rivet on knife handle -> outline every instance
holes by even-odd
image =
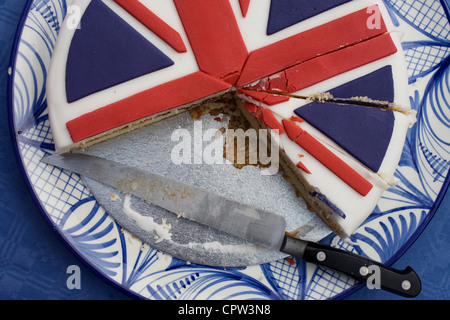
[[[391,268],[367,258],[350,252],[326,246],[289,237],[285,237],[284,243],[281,248],[282,252],[287,253],[302,259],[343,273],[361,282],[366,282],[376,276],[375,280],[375,284],[379,284],[379,288],[405,297],[415,297],[421,292],[421,283],[419,278],[412,268],[408,267],[404,270],[398,270]]]

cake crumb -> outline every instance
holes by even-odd
[[[309,102],[314,101],[322,102],[330,100],[334,98],[332,94],[328,92],[317,92],[319,93],[314,93],[308,96],[306,100]]]
[[[112,193],[110,199],[112,200],[110,201],[115,201],[120,200],[120,197],[114,193]]]

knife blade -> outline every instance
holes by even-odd
[[[279,251],[315,264],[341,272],[360,282],[371,283],[371,287],[380,288],[405,297],[415,297],[421,292],[421,283],[419,277],[413,269],[408,267],[403,270],[397,270],[362,256],[342,250],[317,243],[302,240],[286,235],[286,221],[281,215],[248,205],[173,179],[116,162],[82,153],[53,154],[40,160],[46,164],[58,167],[98,181],[113,187],[125,194],[131,194],[144,200],[183,217],[230,234],[254,244]]]

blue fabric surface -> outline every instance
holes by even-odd
[[[7,100],[7,77],[11,51],[16,28],[27,0],[0,0],[0,145],[0,238],[0,299],[43,299],[47,300],[58,299],[130,299],[131,297],[109,283],[107,283],[75,257],[53,232],[41,215],[28,192],[15,157],[9,131]],[[449,247],[450,239],[450,195],[448,191],[438,211],[425,230],[407,252],[393,266],[402,269],[409,265],[418,273],[422,281],[422,293],[415,299],[450,299],[450,284],[449,277],[450,255]],[[370,290],[364,287],[348,297],[349,300],[366,299],[404,299],[395,295],[379,290]],[[66,282],[69,278],[68,267],[76,265],[80,268],[81,282],[81,289],[69,289]]]

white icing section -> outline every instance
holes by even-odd
[[[151,9],[157,11],[161,18],[180,34],[187,49],[186,53],[178,53],[164,41],[157,36],[119,6],[111,0],[103,0],[108,6],[173,61],[175,65],[137,78],[90,95],[72,103],[68,103],[66,97],[65,81],[66,65],[72,39],[77,29],[68,27],[67,20],[63,25],[59,34],[50,66],[47,82],[47,97],[50,121],[55,144],[58,150],[72,144],[73,142],[66,127],[67,122],[80,116],[154,87],[193,73],[199,71],[196,60],[173,2],[165,0],[149,1],[145,5],[152,4]],[[83,15],[91,0],[74,0],[72,5],[78,7]]]
[[[267,36],[267,27],[269,19],[270,5],[271,0],[251,0],[249,8],[246,18],[243,17],[240,9],[238,0],[231,0],[230,3],[232,4],[244,41],[246,44],[249,52],[263,47],[269,45],[320,25],[374,5],[378,5],[380,9],[381,14],[384,18],[388,31],[393,31],[395,28],[390,18],[387,10],[381,0],[354,0],[327,11],[289,27],[274,34]]]

